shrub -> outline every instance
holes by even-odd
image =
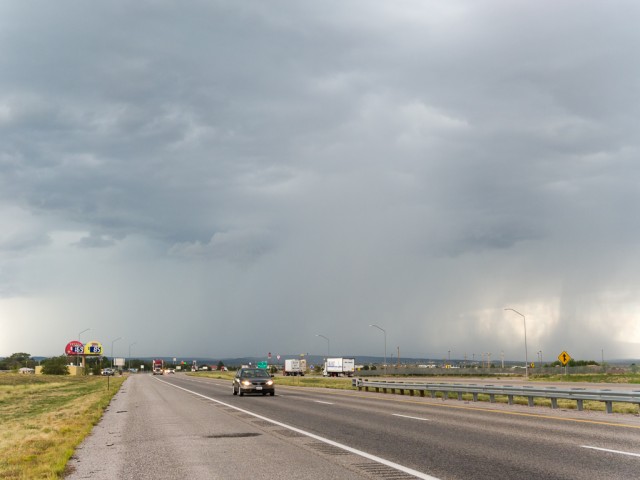
[[[66,356],[60,356],[58,357],[53,357],[46,360],[42,363],[43,367],[42,372],[43,374],[52,375],[69,375],[69,370],[66,364],[67,360]]]

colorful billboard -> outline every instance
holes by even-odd
[[[71,341],[66,345],[65,350],[65,354],[68,355],[82,355],[84,351],[84,347],[82,343],[78,341]]]
[[[103,348],[102,347],[101,343],[96,341],[91,341],[84,345],[84,355],[102,355]]]

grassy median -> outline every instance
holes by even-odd
[[[640,374],[636,373],[624,373],[620,374],[612,373],[593,373],[591,374],[572,374],[568,375],[556,374],[552,375],[536,374],[530,375],[529,379],[532,381],[559,382],[575,382],[598,383],[617,383],[640,384]]]
[[[91,376],[79,377],[36,375],[0,374],[0,479],[54,479],[61,478],[66,465],[74,450],[100,419],[111,399],[124,381],[124,377],[99,377]]]

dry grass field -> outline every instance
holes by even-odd
[[[54,479],[61,478],[67,462],[78,445],[100,419],[111,399],[124,381],[123,377],[101,377],[89,376],[81,377],[34,375],[0,374],[0,479]]]

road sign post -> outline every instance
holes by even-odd
[[[567,368],[567,365],[571,359],[571,356],[565,351],[561,352],[557,357],[560,362],[565,368],[565,374],[566,376],[568,372]]]

